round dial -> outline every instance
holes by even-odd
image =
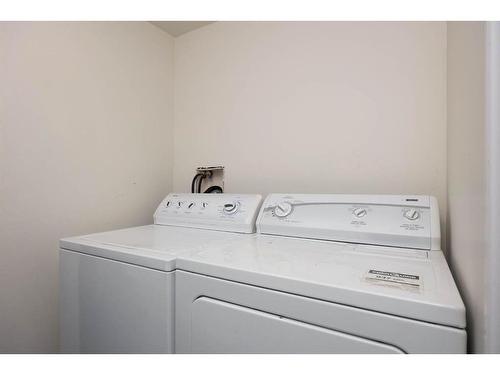
[[[353,211],[353,215],[358,218],[361,218],[367,215],[367,210],[364,208],[355,208]]]
[[[409,220],[416,220],[420,218],[420,212],[415,209],[408,209],[404,211],[404,217]]]
[[[285,217],[289,215],[292,211],[293,210],[293,206],[288,202],[280,202],[274,209],[274,214],[278,217]]]
[[[224,204],[223,209],[224,213],[229,214],[231,214],[236,213],[239,207],[239,203],[237,202],[231,202]]]

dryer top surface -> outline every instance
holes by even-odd
[[[184,270],[235,281],[353,306],[434,323],[465,328],[465,308],[444,257],[442,251],[427,251],[294,238],[270,235],[254,235],[238,239],[204,245],[200,248],[180,254],[177,263],[177,268]]]

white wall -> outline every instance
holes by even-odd
[[[486,93],[485,103],[486,113],[485,117],[487,146],[487,191],[486,195],[487,205],[487,227],[486,276],[486,319],[485,328],[486,332],[485,345],[485,353],[500,353],[500,322],[498,318],[500,314],[500,261],[500,214],[500,21],[494,22],[486,22],[485,29],[485,89]]]
[[[447,146],[448,158],[448,244],[450,264],[467,308],[467,320],[469,336],[469,350],[476,352],[484,352],[485,324],[485,252],[486,246],[485,221],[486,203],[485,199],[486,189],[486,154],[485,99],[485,45],[484,22],[448,22],[448,142]]]
[[[214,163],[226,165],[226,192],[299,192],[431,194],[438,197],[444,225],[446,210],[446,24],[442,22],[430,23],[340,22],[218,22],[178,37],[175,41],[175,144],[174,191],[188,191],[195,166]]]
[[[4,23],[0,24],[0,315],[0,352],[49,352],[57,350],[58,241],[60,237],[148,223],[152,222],[152,213],[159,200],[171,189],[172,155],[173,38],[147,22],[97,23]]]

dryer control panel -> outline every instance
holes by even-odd
[[[430,250],[440,250],[440,243],[441,239],[438,204],[436,198],[429,196],[377,195],[305,194],[272,194],[267,197],[262,206],[257,222],[257,229],[258,233],[357,243]]]
[[[168,195],[159,205],[154,215],[154,224],[188,227],[246,233],[251,233],[255,232],[255,221],[261,205],[261,195],[240,194],[174,194]]]

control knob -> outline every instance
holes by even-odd
[[[237,202],[232,202],[224,204],[223,208],[223,212],[227,214],[231,214],[236,213],[239,207],[239,203]]]
[[[293,208],[293,206],[288,202],[280,202],[274,209],[274,214],[278,217],[283,218],[287,216],[292,212]]]
[[[404,214],[403,214],[406,219],[414,221],[420,218],[420,213],[415,209],[408,209],[404,211]]]
[[[362,218],[367,215],[367,210],[364,208],[358,207],[353,210],[353,215],[358,218]]]

